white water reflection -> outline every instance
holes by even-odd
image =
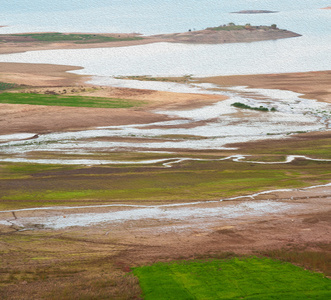
[[[263,202],[250,202],[228,207],[218,206],[220,207],[200,208],[178,208],[174,209],[154,207],[138,209],[134,209],[107,213],[74,214],[66,216],[66,219],[62,216],[50,217],[42,223],[49,228],[59,229],[74,226],[89,226],[105,222],[109,223],[128,221],[135,221],[145,219],[172,220],[183,220],[194,217],[196,222],[203,220],[206,218],[218,217],[224,219],[236,218],[251,215],[258,216],[263,215],[269,212],[277,213],[288,209],[290,205],[269,201]],[[38,218],[25,220],[28,222],[38,223],[42,220]]]
[[[148,124],[136,124],[117,126],[102,127],[90,130],[44,134],[29,140],[8,141],[8,136],[3,137],[4,142],[0,144],[1,161],[34,162],[38,161],[25,155],[34,151],[43,152],[72,153],[85,155],[117,151],[126,151],[134,149],[141,151],[151,150],[180,149],[202,150],[204,149],[229,150],[234,148],[226,146],[230,144],[256,140],[282,138],[286,138],[289,134],[298,132],[330,130],[331,105],[313,100],[301,98],[299,94],[293,92],[268,89],[251,89],[240,87],[218,90],[213,86],[213,90],[202,89],[198,84],[192,87],[203,93],[225,94],[230,98],[201,108],[186,110],[156,111],[156,113],[172,116],[175,120]],[[235,101],[254,107],[262,106],[277,111],[271,112],[263,112],[239,109],[231,106]],[[76,164],[94,164],[115,163],[110,160],[105,160],[100,158],[99,160],[87,159],[72,161]],[[62,160],[43,159],[38,162],[58,163]],[[178,136],[186,136],[189,138],[178,138]],[[126,138],[122,142],[119,138]],[[169,88],[174,87],[170,83]],[[108,137],[108,141],[103,139]],[[158,162],[154,160],[150,163]]]
[[[72,214],[58,213],[54,216],[50,215],[46,217],[36,217],[20,218],[17,220],[0,220],[0,224],[9,226],[14,224],[22,228],[27,227],[61,229],[76,226],[90,226],[103,224],[114,224],[122,222],[146,220],[171,221],[188,221],[198,223],[202,226],[200,222],[207,222],[214,217],[225,219],[254,216],[260,216],[272,213],[279,213],[287,210],[294,205],[269,201],[255,201],[237,204],[232,204],[225,206],[221,203],[211,205],[211,207],[188,206],[184,207],[179,206],[175,207],[163,206],[138,208],[133,207],[128,209],[98,213],[76,213]]]
[[[17,157],[11,158],[2,158],[1,162],[22,163],[47,164],[74,165],[101,165],[105,164],[118,165],[137,165],[160,164],[165,167],[172,167],[173,165],[181,163],[185,161],[216,161],[231,160],[235,162],[239,162],[259,164],[285,164],[290,163],[297,159],[325,162],[331,162],[331,159],[318,159],[309,157],[302,155],[287,155],[284,161],[270,161],[266,162],[262,161],[257,161],[249,160],[249,155],[232,155],[224,158],[216,159],[211,159],[191,158],[187,157],[179,158],[170,158],[135,160],[128,161],[118,160],[110,160],[88,159],[44,159],[22,158]]]
[[[199,44],[195,45],[185,44],[159,43],[136,46],[113,48],[73,49],[34,51],[2,55],[0,57],[0,62],[38,63],[81,66],[85,69],[72,71],[77,74],[98,76],[139,75],[168,76],[182,76],[188,74],[201,77],[208,76],[246,74],[258,74],[315,71],[331,69],[331,56],[330,45],[323,39],[319,37],[300,37],[283,40],[236,44]]]
[[[152,206],[144,205],[124,205],[118,204],[87,206],[67,207],[46,207],[22,209],[13,210],[13,212],[33,212],[44,211],[41,216],[35,217],[22,217],[11,219],[1,217],[0,224],[11,226],[14,225],[29,228],[46,228],[61,229],[76,226],[88,226],[104,224],[113,224],[131,221],[149,220],[185,221],[199,224],[200,228],[203,224],[207,224],[212,218],[227,219],[274,214],[280,213],[294,207],[298,210],[301,204],[287,202],[285,197],[285,202],[268,200],[269,195],[290,192],[297,192],[304,196],[306,191],[323,188],[322,194],[328,194],[331,183],[298,189],[282,189],[259,192],[254,194],[212,201],[188,203],[182,203]],[[71,210],[84,209],[98,209],[99,207],[104,212],[94,213],[70,213]],[[243,200],[251,197],[252,200],[248,202],[237,202],[232,200]],[[253,201],[257,196],[264,196],[265,200]],[[0,213],[7,215],[8,211],[0,211]]]

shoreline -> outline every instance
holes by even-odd
[[[0,63],[0,81],[30,86],[30,90],[56,89],[70,87],[83,87],[96,88],[92,93],[80,93],[84,95],[128,99],[146,101],[145,109],[119,109],[110,119],[107,112],[115,111],[111,109],[96,109],[67,107],[22,105],[16,104],[0,104],[3,117],[1,134],[9,134],[25,132],[45,133],[60,130],[80,130],[84,128],[91,128],[105,125],[128,124],[132,122],[142,123],[147,122],[164,121],[168,119],[151,111],[157,109],[165,110],[172,109],[192,109],[227,99],[225,96],[194,93],[182,93],[155,91],[154,90],[113,87],[104,87],[86,83],[90,78],[90,76],[71,73],[67,71],[79,70],[81,67],[45,64],[11,63]],[[284,90],[288,90],[302,94],[302,97],[324,102],[331,103],[331,95],[329,89],[329,83],[331,79],[331,71],[320,71],[316,72],[289,73],[254,75],[241,75],[194,78],[192,82],[205,83],[210,83],[227,87],[232,86],[247,86],[253,88],[260,88]],[[84,121],[84,115],[88,117],[89,122]],[[171,80],[180,81],[180,78],[171,78]],[[16,118],[17,113],[21,115],[21,119]],[[61,122],[64,113],[66,121]],[[57,125],[50,121],[53,117]],[[91,117],[97,113],[99,118]]]
[[[210,83],[227,87],[230,86],[247,86],[253,88],[261,88],[287,90],[302,94],[310,99],[314,99],[325,102],[331,103],[331,97],[329,89],[329,84],[331,80],[331,70],[325,70],[323,71],[293,72],[283,73],[257,74],[233,75],[222,75],[190,78],[174,77],[152,77],[151,81],[170,82],[187,82]],[[72,71],[81,70],[85,67],[77,66],[50,64],[16,63],[12,62],[0,62],[0,81],[22,85],[26,85],[40,87],[58,87],[75,85],[96,86],[97,84],[86,83],[90,80],[92,75],[83,75],[70,72]],[[136,76],[141,77],[144,81],[148,81],[149,76]],[[136,80],[129,78],[134,76],[124,76],[123,79]]]
[[[113,33],[103,34],[91,34],[96,37],[114,38],[114,41],[106,41],[98,42],[98,40],[90,42],[81,42],[73,40],[45,41],[40,41],[29,38],[30,33],[14,34],[0,34],[0,40],[2,43],[0,50],[0,54],[20,53],[30,51],[52,50],[63,49],[82,49],[101,48],[124,47],[142,45],[161,42],[195,44],[215,44],[238,43],[245,43],[298,37],[302,35],[283,29],[264,26],[253,26],[249,25],[249,29],[244,26],[233,26],[236,27],[241,27],[240,30],[232,29],[227,30],[222,28],[228,28],[223,26],[209,28],[201,30],[166,34],[158,34],[147,36],[136,34],[117,34]],[[60,33],[60,35],[80,35],[84,36],[88,34],[80,33]],[[52,34],[46,32],[38,33],[39,34]]]
[[[302,94],[303,98],[313,99],[324,102],[331,103],[331,94],[329,89],[331,78],[331,70],[325,71],[296,72],[284,73],[266,74],[244,75],[216,76],[196,78],[198,82],[205,83],[209,83],[226,86],[247,86],[250,88],[257,88],[287,90]]]

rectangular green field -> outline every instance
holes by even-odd
[[[86,107],[103,108],[125,108],[138,107],[143,105],[143,101],[137,101],[124,99],[114,98],[98,97],[76,96],[50,95],[41,94],[25,93],[0,93],[0,103],[15,104],[41,105],[52,106]]]
[[[248,299],[252,300],[281,299],[331,299],[331,280],[319,273],[313,273],[291,264],[269,259],[252,257],[242,259],[236,258],[225,260],[197,261],[185,261],[170,263],[158,263],[150,266],[146,266],[135,268],[133,272],[139,279],[140,285],[142,289],[144,299],[148,300],[193,299]]]

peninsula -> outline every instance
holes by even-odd
[[[274,24],[270,26],[253,26],[249,24],[243,25],[237,25],[233,23],[226,24],[215,27],[210,27],[203,30],[193,31],[189,29],[187,32],[180,33],[162,34],[148,36],[144,36],[140,34],[132,33],[89,34],[83,33],[62,33],[56,32],[34,33],[6,34],[0,34],[0,54],[21,52],[37,50],[60,49],[70,49],[118,47],[146,44],[159,42],[180,43],[203,44],[212,44],[233,43],[250,42],[266,40],[274,40],[301,36],[298,34],[284,29],[280,29]]]

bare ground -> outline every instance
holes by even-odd
[[[206,257],[220,253],[229,252],[251,254],[276,249],[303,249],[307,251],[319,251],[321,245],[331,244],[331,187],[319,187],[319,188],[289,192],[275,192],[271,194],[258,196],[253,200],[225,202],[221,204],[202,203],[193,207],[196,209],[222,205],[226,208],[235,208],[247,201],[264,201],[269,199],[288,207],[283,211],[279,212],[267,211],[260,215],[247,213],[240,216],[236,215],[224,218],[217,217],[199,216],[193,219],[186,219],[168,220],[153,218],[130,221],[105,223],[83,228],[84,233],[91,236],[98,236],[102,235],[113,240],[115,246],[126,246],[115,259],[126,265],[132,266],[155,262],[186,258]],[[55,211],[22,211],[14,213],[18,220],[33,216],[34,217],[43,216],[49,218],[53,216],[62,216],[66,219],[70,214],[83,213],[101,213],[116,209],[104,207],[106,208],[85,208],[68,211],[59,209]],[[14,220],[13,215],[9,212],[0,214],[2,220]],[[80,230],[80,226],[66,229],[57,230],[61,233]]]
[[[287,210],[277,213],[269,212],[262,215],[245,215],[228,219],[215,217],[192,220],[177,220],[167,221],[153,218],[136,221],[103,224],[84,228],[71,228],[54,231],[40,228],[30,228],[25,234],[33,236],[39,233],[51,234],[57,243],[57,239],[64,236],[67,240],[60,250],[63,255],[68,251],[73,255],[85,255],[77,250],[67,250],[67,242],[73,245],[74,241],[79,241],[79,248],[95,252],[102,250],[106,258],[100,259],[103,265],[109,261],[126,272],[133,266],[158,261],[169,261],[175,259],[208,257],[226,252],[254,254],[263,251],[276,249],[318,251],[329,251],[325,246],[331,244],[331,194],[330,187],[284,193],[274,193],[271,197],[273,201],[291,205]],[[149,101],[146,110],[119,109],[113,110],[82,108],[50,107],[0,104],[0,134],[20,132],[48,132],[100,126],[136,123],[145,123],[166,119],[149,112],[152,107],[177,108],[181,106],[200,105],[217,99],[194,94],[188,95],[127,89],[97,89],[92,95],[110,96]],[[260,88],[274,88],[291,90],[322,101],[330,102],[330,84],[331,71],[319,72],[241,76],[231,76],[202,79],[200,81],[226,85],[245,85]],[[82,77],[63,72],[71,68],[60,66],[41,66],[10,64],[0,64],[0,80],[32,85],[41,91],[45,87],[62,88],[64,82],[69,86],[80,86]],[[25,292],[31,290],[35,295],[42,290],[55,289],[60,279],[56,279],[49,281],[31,282],[22,281],[6,288],[5,295],[9,295],[7,299],[21,299]],[[17,247],[4,243],[0,244],[4,251],[24,250],[29,243],[18,242]],[[4,236],[19,233],[17,228],[0,225],[0,234]],[[0,214],[1,220],[14,220],[14,215],[9,212]],[[72,278],[78,278],[78,290],[85,278],[80,278],[83,270]],[[17,212],[15,216],[19,219],[33,214]],[[7,258],[8,268],[13,268],[14,258]],[[309,140],[313,140],[315,135],[311,133],[304,135]],[[75,212],[95,212],[95,209],[84,209]],[[25,261],[19,263],[26,268],[33,265],[31,261],[27,267]],[[68,211],[58,210],[57,214],[67,215]],[[254,149],[254,144],[247,143],[245,147]],[[262,201],[267,200],[261,196],[254,200]],[[51,253],[45,245],[46,251],[44,255]],[[239,201],[228,205],[240,205]],[[42,268],[42,264],[38,262],[37,268]],[[71,235],[77,237],[71,239],[66,237]],[[46,237],[44,241],[52,241]],[[115,281],[122,277],[121,273]],[[139,289],[134,292],[139,295]]]
[[[331,88],[330,84],[331,80],[331,71],[319,71],[317,72],[306,72],[274,74],[252,75],[219,76],[207,78],[200,78],[200,82],[207,82],[225,86],[248,86],[254,88],[279,89],[284,90],[288,90],[304,94],[304,97],[307,97],[311,99],[315,99],[331,103]]]
[[[68,73],[69,70],[79,69],[78,67],[74,67],[39,64],[28,64],[0,63],[0,81],[14,83],[23,85],[22,92],[29,92],[44,93],[48,91],[59,93],[65,89],[68,91],[65,95],[77,95],[99,97],[105,97],[138,100],[145,102],[144,108],[119,109],[44,106],[0,104],[0,134],[6,134],[26,132],[41,133],[69,130],[76,130],[101,126],[105,126],[148,123],[169,120],[167,116],[153,113],[152,110],[162,107],[164,109],[175,109],[199,107],[208,104],[225,99],[226,97],[220,96],[197,94],[185,94],[147,90],[119,88],[96,87],[84,84],[83,80],[87,80],[87,77]],[[24,85],[32,86],[32,88],[24,88]]]

